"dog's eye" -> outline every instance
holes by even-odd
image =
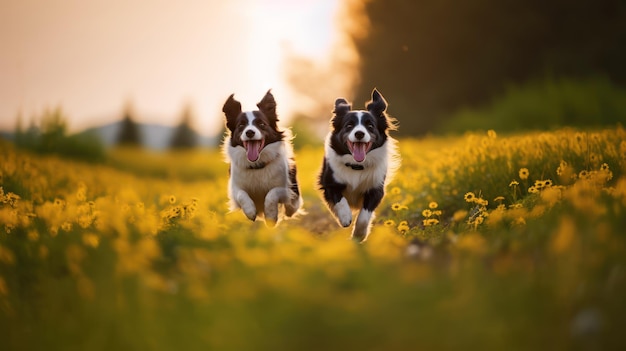
[[[349,129],[354,127],[354,124],[352,123],[348,123],[346,126],[346,128],[350,128]]]
[[[367,126],[367,127],[369,130],[373,130],[374,129],[374,125],[372,123],[368,123]]]
[[[267,125],[263,122],[259,122],[259,127],[264,127]]]

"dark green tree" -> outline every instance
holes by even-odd
[[[365,9],[369,24],[367,37],[355,32],[353,39],[361,59],[361,81],[354,105],[361,106],[374,87],[378,88],[390,104],[389,112],[400,121],[400,134],[420,134],[428,132],[448,115],[459,108],[480,106],[490,101],[494,95],[502,94],[508,86],[521,84],[548,76],[556,78],[586,78],[590,76],[606,76],[612,82],[623,86],[626,81],[626,6],[619,0],[542,1],[496,0],[475,0],[469,1],[435,0],[412,1],[398,0],[374,0],[367,2]]]
[[[129,104],[125,109],[123,119],[122,119],[117,140],[117,145],[124,146],[141,146],[142,144],[138,125],[137,124],[132,116],[132,110]]]
[[[181,117],[181,120],[174,132],[170,142],[170,149],[189,149],[197,147],[197,134],[192,127],[193,115],[192,109],[189,104],[184,107]]]

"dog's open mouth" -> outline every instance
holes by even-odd
[[[364,142],[354,142],[348,141],[347,144],[350,151],[353,157],[356,162],[361,162],[365,160],[367,152],[369,151],[372,145],[371,141],[366,143]]]
[[[246,150],[247,158],[250,162],[255,162],[259,159],[260,153],[264,146],[264,139],[260,139],[262,140],[253,140],[243,141],[243,145]]]

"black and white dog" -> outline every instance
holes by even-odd
[[[359,241],[366,241],[374,215],[374,211],[383,199],[385,186],[389,182],[400,163],[396,140],[389,136],[389,132],[396,129],[395,120],[386,114],[387,102],[375,88],[372,93],[372,100],[366,104],[366,110],[351,110],[351,106],[343,97],[335,100],[334,115],[331,121],[331,129],[325,141],[325,153],[323,165],[318,182],[324,198],[330,210],[343,227],[348,227],[352,222],[353,210],[360,210],[353,229],[352,238]]]
[[[291,217],[299,211],[303,202],[296,176],[296,168],[289,130],[280,131],[277,126],[276,101],[269,90],[257,105],[258,110],[242,112],[241,103],[234,99],[234,93],[228,98],[223,107],[228,131],[223,144],[223,150],[227,160],[230,164],[230,176],[228,188],[231,210],[242,209],[247,218],[253,221],[261,214],[268,224],[275,225],[284,216]],[[279,211],[280,204],[284,205],[284,211]]]

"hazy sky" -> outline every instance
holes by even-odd
[[[268,88],[272,88],[278,102],[279,113],[286,116],[291,110],[291,93],[282,68],[283,53],[288,50],[320,60],[329,59],[328,51],[337,39],[335,14],[341,0],[189,0],[179,1],[157,0],[0,0],[0,129],[13,129],[19,111],[26,123],[46,109],[61,106],[69,120],[70,129],[74,131],[109,122],[120,117],[125,105],[130,102],[138,121],[177,124],[185,104],[190,102],[195,112],[197,127],[202,134],[210,134],[222,125],[221,106],[230,93],[235,93],[245,109],[253,109]]]

